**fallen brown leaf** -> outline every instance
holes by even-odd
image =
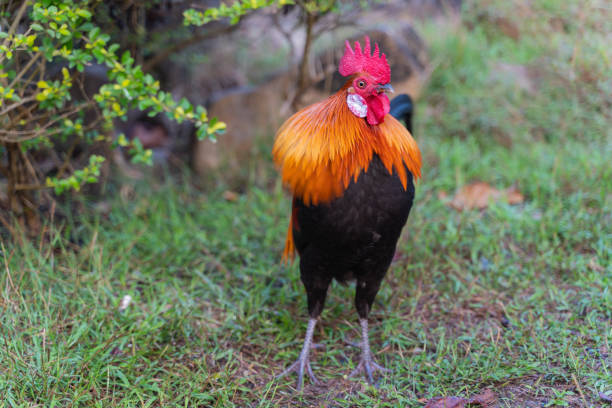
[[[604,267],[600,265],[595,257],[594,257],[589,260],[588,265],[593,271],[599,272],[603,272],[605,271]]]
[[[233,191],[228,190],[223,193],[223,197],[226,201],[233,202],[237,201],[239,197],[239,194]]]
[[[508,19],[501,17],[493,19],[497,27],[502,33],[516,41],[520,38],[521,33],[518,27],[515,23]]]
[[[506,192],[506,199],[509,204],[514,205],[519,204],[524,202],[524,195],[520,192],[516,186],[511,186],[510,188],[506,189],[505,194]]]
[[[484,391],[469,399],[454,396],[446,397],[436,397],[430,400],[424,408],[465,408],[470,407],[493,408],[497,402],[497,397],[493,391],[487,389]]]
[[[518,204],[524,202],[524,197],[517,188],[513,186],[505,190],[499,190],[484,182],[474,182],[460,188],[448,205],[457,210],[482,209],[486,208],[491,202],[495,202],[504,199],[510,204]],[[441,199],[445,198],[445,194],[438,194]]]
[[[429,401],[425,407],[426,408],[464,408],[466,403],[468,402],[466,399],[458,397],[454,397],[437,397]]]
[[[492,407],[497,403],[497,397],[495,393],[490,389],[486,389],[481,393],[476,395],[469,400],[469,404],[480,404],[483,408]]]

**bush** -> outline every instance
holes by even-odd
[[[51,0],[28,1],[0,5],[0,172],[6,179],[6,185],[0,185],[0,189],[6,189],[5,203],[0,194],[0,205],[6,208],[25,226],[35,231],[40,224],[39,206],[51,197],[50,190],[57,194],[70,190],[78,191],[87,183],[93,183],[98,180],[104,157],[96,153],[96,146],[125,147],[135,162],[151,163],[151,152],[143,149],[141,144],[129,141],[123,136],[113,137],[112,125],[115,118],[125,119],[129,109],[138,108],[152,116],[163,113],[177,122],[190,121],[194,123],[199,138],[213,138],[224,130],[225,124],[214,119],[209,119],[205,107],[193,105],[185,99],[177,101],[168,93],[160,90],[160,83],[136,65],[129,52],[119,53],[119,46],[93,22],[97,1]],[[86,92],[83,85],[83,70],[95,64],[105,68],[108,81],[93,92]],[[229,17],[234,24],[247,9],[237,8],[234,16],[224,8],[216,13],[210,8],[205,12],[212,16],[206,20]],[[257,1],[254,8],[262,7],[270,3]],[[75,156],[75,150],[81,151],[78,161]],[[3,224],[8,225],[8,221],[0,216]]]
[[[135,61],[143,61],[143,48],[158,48],[142,35],[147,25],[138,25],[134,34],[140,41],[121,38],[122,23],[116,17],[125,10],[125,3],[115,0],[101,2],[97,0],[26,0],[22,2],[0,2],[0,172],[6,183],[0,177],[0,222],[10,228],[10,221],[2,216],[2,209],[8,209],[17,220],[33,234],[40,228],[40,209],[53,200],[53,194],[81,191],[85,184],[98,182],[108,149],[123,147],[136,163],[151,163],[152,152],[143,148],[138,139],[131,141],[113,131],[113,122],[118,119],[125,119],[129,110],[138,109],[152,116],[163,114],[178,122],[189,121],[194,124],[198,138],[213,138],[225,130],[225,124],[208,116],[205,107],[192,105],[187,99],[175,100],[172,95],[160,89],[160,83]],[[306,72],[314,22],[324,14],[354,7],[362,3],[345,0],[329,0],[298,2],[291,0],[236,0],[230,5],[221,3],[218,7],[208,7],[206,1],[197,9],[186,9],[182,16],[186,30],[181,34],[191,36],[183,43],[190,44],[202,39],[221,35],[225,31],[207,24],[223,21],[222,28],[237,24],[243,16],[261,8],[291,5],[300,7],[306,28],[307,39],[302,58],[298,88],[306,87]],[[104,71],[107,81],[93,90],[85,88],[84,78],[88,71]],[[160,4],[160,0],[139,0],[130,4],[139,14],[153,9]],[[149,69],[179,47],[172,44],[145,62]],[[119,49],[123,46],[133,50],[134,54]]]

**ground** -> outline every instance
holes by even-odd
[[[0,407],[117,407],[150,406],[226,407],[231,406],[420,407],[433,396],[471,396],[489,388],[498,396],[498,407],[600,407],[609,405],[598,393],[612,393],[612,235],[611,98],[608,6],[601,0],[584,7],[577,2],[493,2],[485,0],[466,4],[462,22],[456,26],[427,24],[418,28],[430,45],[433,64],[432,78],[417,106],[414,135],[424,154],[423,177],[418,183],[415,205],[399,245],[396,258],[376,300],[371,317],[371,345],[379,362],[392,370],[374,388],[362,380],[345,378],[358,360],[358,350],[346,344],[359,336],[352,286],[333,285],[314,340],[324,346],[314,351],[312,361],[322,386],[307,385],[303,393],[295,393],[295,376],[276,381],[273,377],[297,357],[306,325],[305,298],[296,267],[279,264],[291,201],[273,173],[267,144],[243,194],[228,194],[221,181],[212,191],[201,192],[191,186],[189,176],[109,187],[107,200],[101,203],[83,202],[85,217],[63,219],[58,226],[47,226],[43,239],[2,241],[0,263]],[[515,185],[526,198],[515,206],[500,201],[483,210],[455,211],[442,197],[477,179],[501,189]],[[127,294],[132,298],[130,305],[120,304]]]

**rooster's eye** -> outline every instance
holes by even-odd
[[[360,80],[358,83],[358,87],[360,88],[364,88],[366,84],[364,80]]]

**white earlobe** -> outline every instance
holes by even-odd
[[[358,117],[363,118],[367,116],[367,107],[365,99],[359,95],[354,93],[349,93],[347,97],[347,104],[351,112]]]

